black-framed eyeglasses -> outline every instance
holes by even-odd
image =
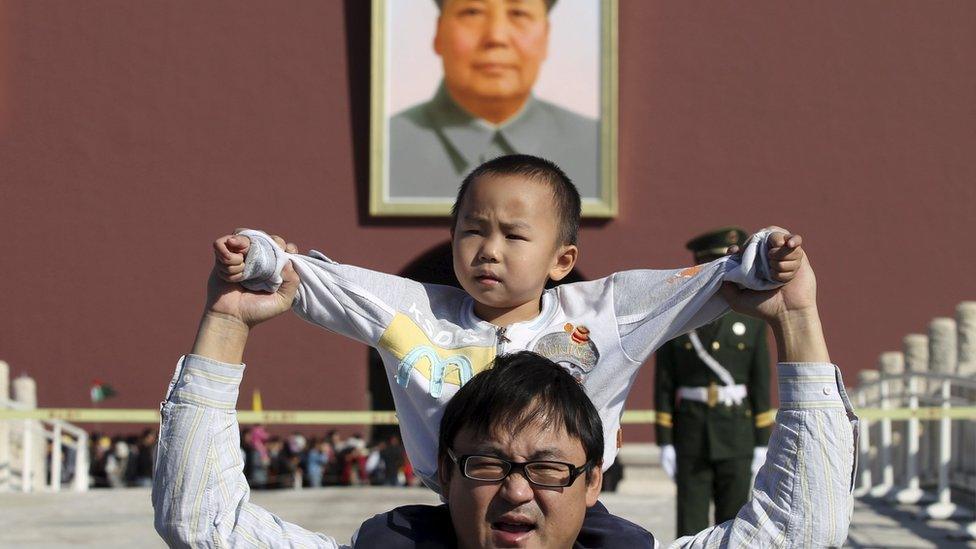
[[[535,460],[524,462],[515,462],[493,456],[472,454],[456,456],[453,450],[449,448],[447,452],[449,456],[458,466],[462,474],[469,479],[486,482],[495,482],[505,480],[512,472],[519,471],[530,483],[544,487],[566,487],[572,485],[579,475],[590,470],[592,466],[590,462],[578,467],[566,462],[543,460]]]

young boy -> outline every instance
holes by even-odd
[[[444,405],[462,385],[500,354],[530,349],[564,366],[578,379],[602,416],[605,441],[603,468],[610,467],[617,453],[619,421],[627,395],[640,365],[662,343],[714,319],[728,308],[717,292],[726,281],[754,290],[770,289],[793,278],[802,256],[799,237],[765,229],[753,237],[740,255],[681,270],[639,270],[616,273],[606,278],[543,290],[547,280],[562,280],[572,269],[578,259],[579,194],[566,175],[551,162],[524,154],[499,157],[478,167],[462,182],[453,211],[452,240],[455,273],[463,289],[426,284],[337,263],[314,251],[309,257],[285,252],[283,243],[255,230],[222,237],[214,243],[219,275],[228,282],[240,282],[251,290],[277,291],[283,268],[289,260],[301,279],[293,309],[307,321],[375,347],[386,365],[406,450],[419,476],[437,491],[437,433]],[[614,527],[588,516],[584,528]],[[282,296],[279,307],[291,306],[290,298]]]

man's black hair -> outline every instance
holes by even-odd
[[[446,456],[459,432],[467,428],[475,437],[486,437],[503,430],[515,433],[543,418],[548,422],[560,422],[568,435],[580,441],[584,450],[587,464],[598,467],[602,462],[604,443],[602,424],[599,414],[579,383],[569,372],[541,355],[528,351],[522,351],[517,353],[497,356],[490,368],[476,375],[457,392],[447,405],[440,424],[438,456],[440,464],[450,463]],[[445,469],[449,477],[453,469]]]
[[[451,213],[452,221],[452,232],[456,227],[463,200],[472,183],[484,177],[519,176],[546,184],[551,188],[558,220],[560,244],[569,244],[576,245],[581,215],[581,200],[579,192],[568,176],[554,163],[548,160],[530,155],[514,154],[497,157],[478,166],[465,177],[461,184]]]

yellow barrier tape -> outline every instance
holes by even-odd
[[[867,420],[890,419],[896,421],[903,421],[915,417],[921,420],[936,420],[945,417],[956,419],[972,420],[976,419],[976,407],[954,407],[947,409],[939,407],[922,407],[915,410],[908,408],[887,409],[873,408],[865,408],[855,409],[855,413],[861,418]]]
[[[0,409],[0,419],[62,420],[74,423],[159,423],[159,411],[152,409],[104,409],[82,408],[64,408],[62,409],[44,409],[22,410]]]
[[[243,410],[238,412],[238,419],[241,424],[347,425],[388,425],[397,423],[396,413],[392,411],[325,411],[269,410],[259,412]],[[60,420],[76,423],[159,423],[159,411],[154,409],[41,408],[32,410],[0,409],[0,420]],[[856,409],[855,413],[862,419],[877,420],[886,418],[896,421],[903,421],[913,417],[923,420],[935,420],[945,417],[957,420],[976,420],[976,407],[954,407],[946,410],[940,407],[923,407],[913,411],[908,408],[889,409],[871,408]],[[655,420],[655,410],[630,410],[623,412],[621,424],[653,424]]]
[[[258,424],[349,425],[388,425],[397,423],[396,413],[391,411],[322,411],[268,410],[259,412],[242,410],[238,412],[238,421],[242,424]],[[62,420],[74,423],[158,423],[160,419],[158,409],[105,409],[83,408],[61,408],[55,409],[14,410],[0,408],[0,420]],[[654,410],[630,410],[623,414],[622,423],[629,424],[654,423]]]

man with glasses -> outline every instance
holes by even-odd
[[[440,425],[439,442],[439,479],[446,505],[435,507],[418,505],[402,507],[364,522],[360,529],[356,546],[369,547],[413,547],[417,544],[433,547],[633,547],[636,541],[654,546],[653,535],[637,525],[613,516],[597,501],[602,481],[603,432],[599,414],[572,374],[540,355],[525,351],[497,357],[491,368],[476,375],[448,402]],[[580,532],[585,515],[587,528]]]
[[[521,353],[497,358],[494,367],[472,377],[445,406],[438,435],[438,479],[445,506],[405,506],[364,522],[352,544],[356,547],[458,547],[465,548],[518,547],[635,547],[633,540],[655,541],[644,529],[611,516],[597,500],[602,479],[603,430],[598,413],[572,375],[539,355]],[[256,294],[211,276],[207,305],[191,354],[180,360],[162,407],[157,468],[152,495],[156,529],[168,544],[179,547],[290,546],[339,548],[336,540],[285,521],[251,502],[238,451],[239,430],[234,409],[243,372],[241,361],[250,328],[285,311],[297,291],[298,277],[289,264],[282,273],[283,283],[276,294]],[[776,291],[754,292],[727,285],[722,294],[734,309],[767,320],[776,338],[779,357],[780,408],[765,464],[758,474],[752,497],[732,520],[676,541],[674,547],[839,547],[845,540],[851,513],[855,422],[838,369],[830,363],[817,309],[815,276],[805,257],[800,257],[796,278]],[[787,245],[799,248],[799,237],[791,238]]]

